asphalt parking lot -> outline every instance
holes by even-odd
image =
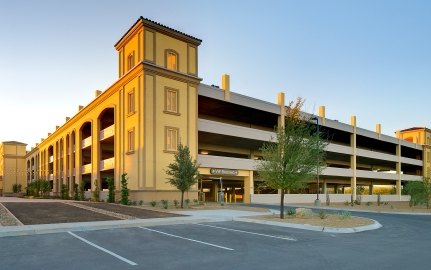
[[[112,229],[104,230],[0,238],[0,269],[178,269],[368,269],[429,269],[431,265],[429,258],[429,250],[431,246],[431,216],[404,216],[400,221],[396,215],[387,215],[385,222],[393,222],[378,230],[352,234],[332,234],[241,222],[223,222],[199,224],[173,225],[143,228]],[[428,228],[422,232],[418,227]]]

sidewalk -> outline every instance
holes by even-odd
[[[205,210],[189,211],[172,211],[175,213],[182,214],[188,216],[180,217],[157,218],[145,219],[119,220],[111,221],[84,222],[47,224],[35,225],[11,226],[0,227],[0,237],[13,236],[18,236],[40,234],[57,233],[71,231],[83,231],[120,228],[126,228],[143,226],[145,227],[167,225],[199,223],[229,221],[233,221],[241,217],[268,214],[268,213],[246,211],[226,210]]]
[[[353,228],[328,228],[317,226],[313,226],[305,224],[297,224],[258,220],[249,218],[255,216],[268,215],[268,212],[263,212],[243,211],[223,209],[224,210],[200,210],[192,211],[188,210],[182,211],[173,211],[174,213],[183,214],[189,216],[179,217],[158,218],[144,219],[122,220],[89,222],[67,223],[16,226],[0,227],[0,237],[32,235],[39,234],[58,233],[72,231],[86,231],[107,229],[126,228],[137,227],[141,226],[145,227],[169,225],[201,223],[231,221],[236,221],[293,228],[307,230],[336,233],[353,233],[362,231],[378,229],[382,226],[376,221],[370,225]],[[271,210],[273,213],[277,214],[277,211]]]

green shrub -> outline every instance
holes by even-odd
[[[142,206],[144,203],[144,201],[142,200],[139,201],[139,206]]]
[[[81,184],[79,187],[79,199],[80,201],[84,201],[85,199],[85,189],[84,184],[82,181]]]
[[[326,212],[322,209],[319,211],[319,215],[320,219],[326,219],[327,217],[327,216]]]
[[[349,204],[350,203],[346,200],[344,203],[345,206],[348,206]]]
[[[150,202],[150,204],[153,208],[154,207],[157,205],[157,202],[153,200],[153,201]]]
[[[21,192],[22,188],[22,185],[20,184],[13,184],[13,193],[17,193]]]
[[[61,199],[65,200],[69,199],[68,192],[68,190],[67,185],[66,185],[62,183],[61,186]]]
[[[129,203],[129,190],[127,186],[128,185],[127,181],[128,181],[127,173],[123,173],[121,176],[121,192],[120,203],[124,205],[128,205]]]
[[[372,202],[368,201],[370,202],[366,202],[366,204],[367,206],[371,206],[372,204]]]
[[[129,204],[133,206],[137,206],[138,205],[137,201],[129,201]]]
[[[296,215],[296,209],[294,208],[287,208],[286,211],[287,216],[291,216],[291,217]]]
[[[338,215],[341,220],[350,219],[351,217],[351,213],[348,211],[343,211],[339,213],[338,214]]]
[[[188,208],[190,203],[190,199],[185,199],[184,202],[186,208]]]
[[[167,209],[168,207],[168,200],[161,200],[162,205],[164,209]]]
[[[114,203],[115,201],[115,186],[114,179],[111,177],[107,177],[106,179],[108,187],[108,195],[107,202],[110,203]]]
[[[193,199],[193,202],[196,206],[198,204],[198,200],[197,199]]]
[[[406,194],[410,195],[410,206],[422,205],[426,205],[428,209],[429,208],[431,207],[431,179],[424,176],[423,181],[409,181],[406,185],[404,189],[406,193]]]
[[[79,201],[77,200],[79,200],[79,191],[78,193],[79,185],[76,183],[74,183],[73,192],[73,200]]]
[[[178,207],[179,201],[178,200],[174,200],[173,202],[175,207]]]
[[[95,179],[94,182],[94,189],[92,193],[92,198],[94,202],[98,202],[100,199],[100,191],[99,184],[97,179]]]

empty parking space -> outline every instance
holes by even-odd
[[[379,269],[393,269],[394,263],[403,268],[410,265],[409,269],[427,269],[430,265],[426,259],[428,254],[425,248],[427,244],[418,240],[417,232],[405,230],[399,233],[390,226],[379,230],[355,234],[331,234],[258,224],[239,222],[216,222],[207,223],[115,229],[17,237],[0,238],[0,259],[5,269],[56,269],[60,266],[64,269],[214,269],[351,269],[375,267]],[[405,221],[399,222],[400,227],[404,222],[416,226],[416,222],[411,223],[412,216]],[[420,238],[429,239],[430,235],[424,232]],[[424,247],[419,249],[410,249],[413,244]],[[423,218],[418,218],[423,222],[430,221]]]

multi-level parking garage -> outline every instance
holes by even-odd
[[[284,103],[282,94],[279,98],[279,104],[274,104],[230,92],[226,89],[201,84],[199,88],[198,151],[198,161],[201,165],[201,172],[203,176],[202,186],[206,194],[206,199],[217,199],[217,193],[220,188],[220,181],[218,177],[222,177],[226,201],[249,200],[249,195],[256,199],[270,197],[256,194],[274,193],[278,191],[259,189],[260,180],[255,170],[256,163],[260,158],[260,149],[264,143],[275,137],[274,128],[278,125]],[[394,186],[396,196],[400,200],[402,185],[407,181],[421,180],[423,173],[423,146],[386,135],[380,133],[380,125],[376,125],[376,132],[363,129],[356,126],[356,117],[352,116],[350,125],[325,118],[325,107],[320,107],[319,123],[321,135],[329,142],[326,155],[326,169],[321,173],[319,189],[320,193],[339,194],[351,193],[355,198],[359,186],[361,191],[366,190],[366,194],[373,195],[373,187],[377,185]],[[310,179],[306,187],[302,190],[295,192],[303,194],[295,198],[301,201],[314,197],[306,194],[316,194],[318,189],[316,179]],[[345,200],[347,196],[339,196],[338,200]],[[215,168],[225,169],[225,171],[211,170]]]

